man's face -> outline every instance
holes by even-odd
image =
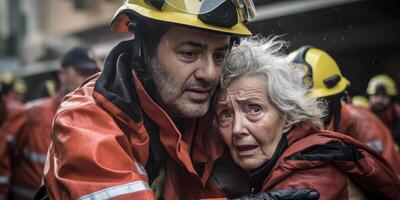
[[[73,91],[77,88],[90,76],[98,72],[98,70],[84,71],[78,71],[74,69],[76,68],[70,67],[66,67],[68,68],[64,68],[60,78],[63,85],[65,94],[67,94]]]
[[[163,35],[157,48],[155,58],[151,59],[150,67],[157,91],[160,97],[160,104],[172,118],[194,118],[202,116],[206,113],[209,107],[211,98],[219,81],[224,59],[229,49],[229,45],[230,37],[222,35],[195,30],[191,30],[179,27],[172,27]]]
[[[371,107],[374,111],[378,112],[382,111],[390,105],[390,100],[391,100],[389,96],[383,93],[378,93],[375,95],[371,95],[369,98],[370,103]]]

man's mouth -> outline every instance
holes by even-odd
[[[194,87],[186,90],[186,91],[189,95],[189,96],[193,101],[200,102],[204,102],[208,100],[211,95],[212,89],[210,88],[200,88],[198,87],[194,88]]]

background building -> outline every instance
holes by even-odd
[[[266,36],[271,35],[281,35],[283,39],[289,41],[291,45],[287,51],[291,51],[303,45],[311,45],[325,50],[336,59],[344,74],[353,83],[350,91],[352,95],[363,94],[370,78],[378,73],[388,73],[398,81],[400,77],[400,9],[393,0],[254,0],[258,15],[255,21],[250,24],[251,30],[255,33],[260,33]],[[33,99],[39,97],[38,92],[46,80],[55,78],[54,71],[60,67],[58,59],[68,49],[79,44],[91,45],[100,57],[104,58],[107,53],[118,41],[126,39],[127,36],[111,32],[108,25],[116,9],[122,4],[124,0],[0,0],[0,73],[11,72],[24,78],[28,84],[28,90],[27,99]]]

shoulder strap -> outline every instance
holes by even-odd
[[[338,143],[334,142],[336,143],[330,143],[323,145],[318,145],[297,153],[289,157],[288,159],[293,160],[300,160],[321,161],[356,161],[361,159],[364,158],[364,157],[361,152],[351,145],[350,145],[343,143]]]

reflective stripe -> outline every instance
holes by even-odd
[[[32,161],[37,162],[44,165],[46,160],[46,154],[38,153],[30,150],[26,148],[24,148],[23,151],[24,156],[31,160]]]
[[[106,200],[117,197],[121,195],[148,190],[150,190],[149,186],[146,182],[142,181],[134,181],[136,182],[131,182],[126,184],[110,187],[78,198],[78,200]]]
[[[137,162],[135,162],[135,165],[139,174],[142,175],[147,176],[147,173],[143,166],[139,163]]]
[[[9,177],[5,176],[0,176],[0,184],[3,185],[9,184]]]
[[[18,195],[21,196],[31,199],[33,199],[35,194],[35,191],[31,190],[31,189],[15,186],[14,187],[13,185],[12,190],[13,193]]]
[[[366,142],[368,143],[366,144],[377,152],[379,152],[379,153],[383,152],[383,145],[382,141],[378,140],[374,140],[370,142]]]

